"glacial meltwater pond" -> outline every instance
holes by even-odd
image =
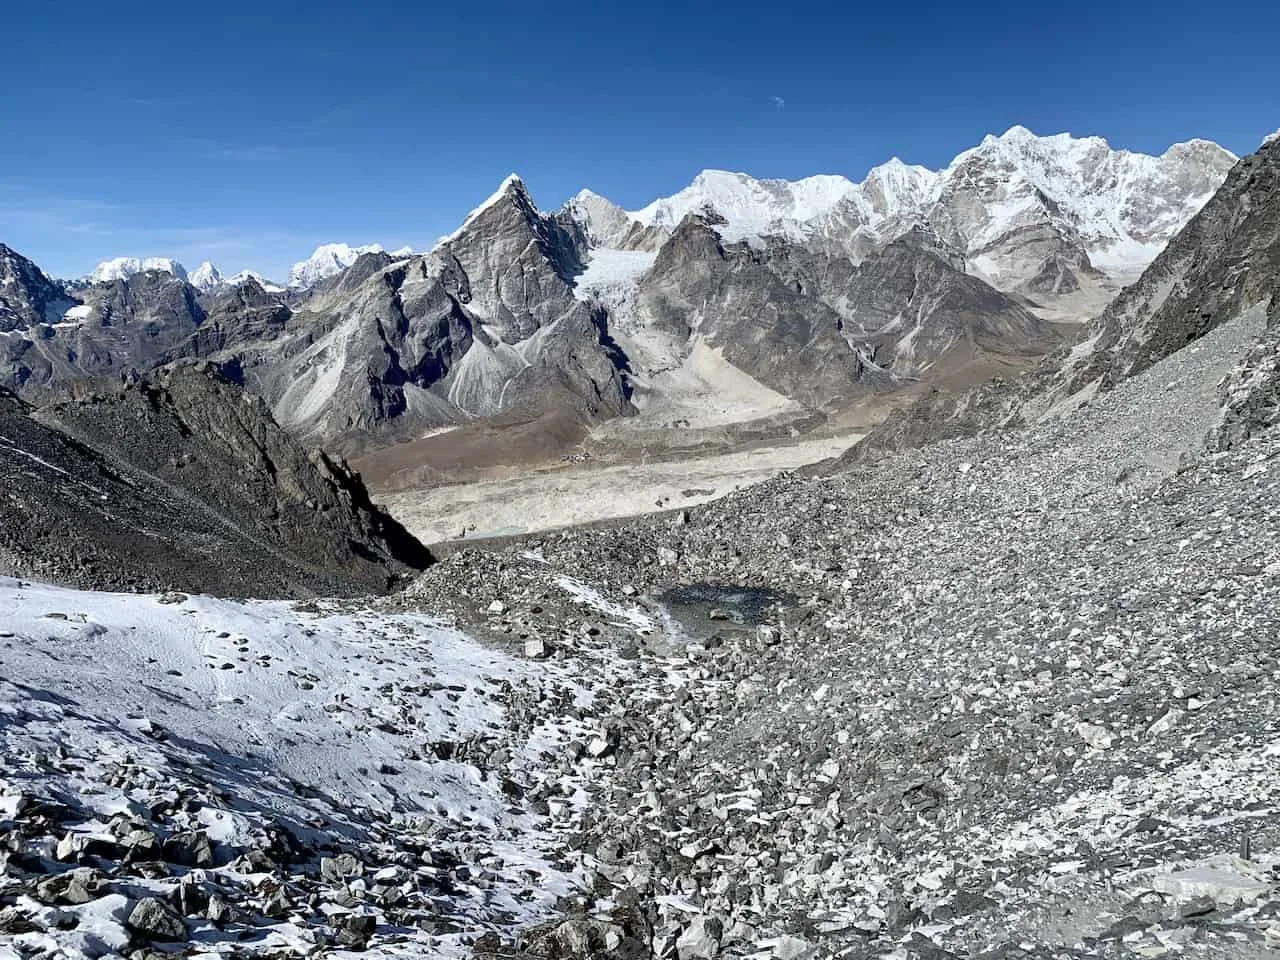
[[[696,583],[674,587],[657,596],[672,618],[693,638],[700,639],[722,630],[750,630],[760,624],[773,621],[776,607],[794,605],[796,598],[770,589],[718,584]]]

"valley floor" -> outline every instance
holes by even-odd
[[[379,501],[418,538],[429,545],[457,539],[501,537],[697,505],[764,481],[783,472],[839,455],[859,439],[859,433],[769,442],[730,452],[708,455],[690,454],[647,462],[643,455],[631,462],[613,462],[591,459],[524,468],[505,468],[491,471],[489,477],[468,482],[380,494]]]

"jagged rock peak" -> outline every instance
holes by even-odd
[[[496,207],[504,200],[512,200],[527,213],[537,213],[537,207],[533,202],[525,183],[519,175],[513,172],[506,177],[495,191],[483,202],[471,211],[464,219],[458,228],[438,241],[436,247],[454,241],[487,212]]]
[[[35,323],[53,323],[59,321],[68,309],[74,309],[75,301],[66,296],[62,287],[50,278],[33,262],[4,244],[0,244],[0,332],[26,328]]]

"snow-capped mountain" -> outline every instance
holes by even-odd
[[[225,281],[218,268],[209,261],[204,261],[200,266],[190,273],[187,279],[190,284],[203,293],[209,293],[221,287]]]
[[[1076,138],[1068,134],[1041,137],[1018,125],[998,137],[990,136],[937,172],[894,159],[871,170],[860,184],[841,176],[818,176],[796,181],[756,179],[742,173],[705,170],[685,189],[628,214],[594,194],[580,194],[565,208],[583,223],[596,246],[620,247],[634,224],[670,232],[685,216],[710,210],[724,221],[716,227],[724,239],[757,242],[764,236],[779,236],[857,261],[917,226],[927,226],[964,258],[969,268],[1000,289],[1032,293],[1063,293],[1093,271],[1100,271],[1116,285],[1132,280],[1220,186],[1237,157],[1213,143],[1198,139],[1172,146],[1159,157],[1113,149],[1101,137]]]
[[[187,280],[189,275],[182,265],[175,260],[165,257],[149,257],[145,258],[127,257],[120,257],[101,262],[88,277],[89,283],[102,283],[118,280],[123,280],[140,273],[152,271],[168,273],[180,279]]]
[[[344,242],[320,245],[308,259],[295,263],[288,274],[287,285],[290,289],[308,289],[327,277],[333,276],[350,267],[361,255],[369,253],[383,253],[383,247],[377,243],[353,248]]]
[[[588,189],[583,189],[565,204],[564,212],[582,228],[591,247],[603,249],[656,252],[667,237],[668,231],[653,225],[643,225],[618,205]]]
[[[227,279],[226,283],[231,286],[236,287],[253,280],[267,292],[272,293],[284,292],[285,288],[277,283],[268,279],[256,271],[245,269]]]
[[[718,230],[725,239],[733,240],[777,234],[794,237],[808,236],[813,223],[857,194],[858,186],[842,176],[815,176],[796,181],[758,180],[745,174],[718,170],[705,170],[687,187],[671,197],[660,199],[629,215],[643,225],[672,230],[687,215],[711,210],[725,220]]]

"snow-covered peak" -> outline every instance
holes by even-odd
[[[212,292],[224,284],[224,280],[218,268],[209,261],[204,261],[200,266],[190,273],[187,279],[192,286],[204,293]]]
[[[290,289],[307,289],[324,279],[350,268],[361,255],[384,252],[380,244],[372,244],[356,247],[343,243],[332,243],[319,246],[308,259],[294,264],[289,273],[287,283]]]
[[[520,176],[513,172],[506,177],[495,191],[483,202],[471,211],[456,230],[438,240],[436,246],[455,240],[485,212],[507,198],[520,198],[532,206],[526,185]]]
[[[937,199],[941,184],[939,174],[922,166],[907,164],[894,156],[886,163],[873,168],[859,186],[859,191],[873,214],[886,218],[904,215],[919,211]]]
[[[592,247],[613,248],[621,245],[635,224],[631,216],[621,207],[591,190],[583,189],[566,203],[565,209],[585,230]]]
[[[390,256],[398,258],[413,256],[415,253],[414,249],[409,245],[405,245],[390,252]]]
[[[1261,146],[1267,146],[1280,139],[1280,129],[1278,129],[1263,139]]]
[[[842,201],[850,198],[858,188],[845,177],[827,175],[815,176],[796,181],[756,179],[744,173],[704,169],[688,187],[671,197],[657,200],[629,216],[644,225],[672,229],[689,214],[712,210],[727,221],[721,228],[722,234],[734,239],[771,233],[794,234],[806,224],[830,212]]]
[[[180,279],[187,279],[187,273],[181,264],[171,258],[161,257],[136,258],[131,257],[120,257],[101,262],[89,276],[90,283],[102,283],[126,279],[140,273],[151,271],[168,273]]]
[[[259,273],[252,270],[243,270],[228,279],[227,282],[230,286],[237,287],[251,281],[255,282],[265,291],[271,293],[284,292],[285,288],[274,282],[269,280]]]

